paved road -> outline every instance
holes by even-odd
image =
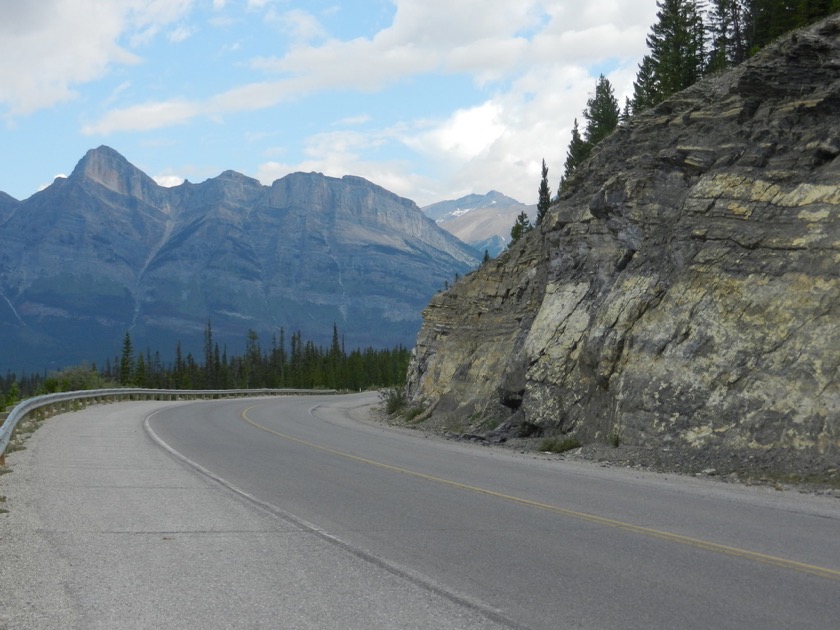
[[[169,455],[152,441],[144,429],[145,416],[167,406],[170,414],[196,411],[187,403],[136,402],[95,406],[48,420],[27,443],[27,450],[8,457],[13,473],[0,476],[0,492],[10,513],[0,515],[0,628],[35,630],[219,629],[223,628],[322,629],[465,628],[504,628],[482,613],[429,590],[426,586],[369,561],[306,528],[261,509]]]
[[[515,626],[534,628],[833,628],[840,617],[840,502],[765,489],[738,488],[704,480],[677,480],[518,456],[479,447],[426,438],[348,419],[347,408],[370,401],[364,396],[346,399],[325,398],[201,404],[155,414],[150,422],[153,431],[175,450],[288,518],[339,540],[341,547],[415,577],[458,602],[470,602]]]
[[[0,517],[0,628],[264,627],[269,628],[834,628],[840,615],[840,504],[837,500],[560,462],[434,439],[349,419],[372,400],[371,395],[354,396],[189,403],[134,403],[96,407],[50,420],[30,441],[28,451],[12,455],[13,474],[0,477],[0,494],[7,494],[10,514]],[[201,474],[156,445],[150,435],[205,471]]]

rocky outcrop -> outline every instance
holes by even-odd
[[[35,370],[109,359],[119,353],[124,332],[130,331],[136,350],[160,350],[163,360],[170,360],[179,341],[183,352],[201,356],[202,338],[209,319],[218,343],[236,353],[244,344],[249,329],[256,331],[266,347],[282,328],[320,344],[328,344],[336,323],[348,348],[410,345],[421,323],[420,311],[444,284],[478,265],[479,254],[436,225],[413,203],[359,177],[330,178],[316,173],[292,173],[269,186],[230,170],[199,184],[186,183],[173,188],[162,188],[113,149],[104,146],[88,152],[68,178],[62,178],[23,202],[0,196],[0,366],[0,370]]]
[[[435,419],[475,431],[502,425],[573,436],[588,444],[615,442],[661,457],[676,453],[725,469],[743,461],[774,462],[783,470],[834,475],[840,462],[840,156],[840,15],[783,39],[737,69],[706,80],[623,125],[578,170],[565,197],[554,205],[542,228],[527,235],[510,250],[432,300],[425,312],[409,375],[411,401],[435,408]]]

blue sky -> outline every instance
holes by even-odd
[[[600,73],[607,74],[621,102],[630,90],[656,10],[656,0],[573,1],[483,0],[77,0],[0,1],[0,190],[22,200],[71,170],[88,149],[108,144],[163,185],[203,181],[231,168],[268,184],[293,171],[318,171],[330,176],[359,175],[422,205],[495,189],[526,203],[536,203],[542,158],[547,161],[552,188],[558,184],[574,118],[579,117]]]

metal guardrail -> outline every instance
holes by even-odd
[[[37,412],[41,418],[77,409],[77,404],[83,401],[84,405],[132,400],[165,400],[216,399],[273,395],[295,395],[336,394],[337,390],[275,389],[198,390],[159,390],[136,388],[115,388],[109,389],[72,391],[38,396],[24,400],[14,407],[0,428],[0,466],[5,466],[5,451],[19,422],[31,414]]]

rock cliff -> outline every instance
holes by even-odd
[[[714,466],[721,472],[751,467],[790,473],[836,476],[840,457],[840,76],[840,14],[812,27],[784,38],[742,66],[706,80],[619,127],[577,171],[565,196],[554,205],[543,226],[429,303],[409,371],[409,396],[413,403],[434,409],[432,419],[468,431],[503,429],[568,435],[590,445],[620,442],[645,461],[689,469]]]

